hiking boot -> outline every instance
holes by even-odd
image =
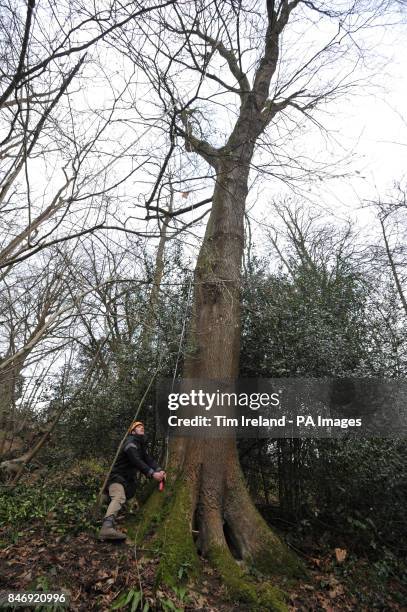
[[[99,532],[99,540],[103,541],[106,540],[125,540],[127,536],[123,533],[115,529],[115,522],[113,516],[109,516],[104,519],[102,526]]]

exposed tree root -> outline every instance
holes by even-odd
[[[173,586],[180,582],[180,575],[191,577],[197,574],[199,567],[199,559],[192,535],[193,500],[190,488],[183,480],[179,480],[176,484],[170,498],[166,500],[167,504],[166,513],[157,530],[157,537],[161,548],[162,554],[157,576],[157,581]]]
[[[148,536],[154,532],[159,521],[163,508],[163,499],[158,491],[153,491],[145,503],[136,521],[132,520],[128,521],[127,528],[129,536],[133,539],[136,545],[140,545],[144,540]]]
[[[228,493],[226,497],[224,515],[230,537],[238,551],[240,557],[263,574],[272,576],[278,574],[294,578],[304,577],[305,570],[301,562],[273,532],[255,507],[246,488],[240,469],[236,469],[228,479]]]
[[[284,612],[288,609],[285,603],[285,594],[279,589],[272,586],[268,581],[260,583],[250,578],[244,570],[237,563],[231,554],[227,547],[213,547],[209,552],[208,557],[212,565],[218,572],[223,582],[227,589],[229,597],[235,601],[246,603],[250,605],[250,610],[268,610],[278,612]]]
[[[231,599],[249,604],[251,610],[272,610],[279,612],[287,609],[284,600],[284,593],[267,581],[266,576],[281,575],[292,579],[305,574],[299,561],[269,528],[252,503],[239,473],[230,473],[222,512],[217,504],[217,493],[213,491],[202,500],[202,492],[205,488],[205,479],[198,470],[190,472],[189,480],[181,476],[174,482],[169,481],[164,493],[154,491],[145,504],[136,528],[132,527],[129,531],[139,546],[150,534],[161,557],[157,575],[157,584],[163,583],[172,586],[198,575],[200,564],[199,553],[204,554],[221,578]],[[262,582],[250,575],[250,571],[265,576]],[[195,538],[196,530],[200,534]]]

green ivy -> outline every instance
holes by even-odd
[[[41,485],[30,486],[22,484],[12,491],[5,490],[0,497],[0,523],[13,530],[14,536],[19,534],[18,528],[27,523],[31,524],[41,522],[49,527],[51,531],[63,534],[67,531],[77,531],[94,528],[90,514],[90,510],[96,498],[96,494],[93,490],[86,493],[72,490],[68,488],[55,487],[45,483]]]

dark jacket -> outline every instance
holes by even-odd
[[[113,466],[107,485],[107,487],[111,484],[117,482],[123,484],[127,499],[133,496],[136,488],[134,479],[137,471],[142,473],[147,477],[151,477],[154,472],[162,470],[157,463],[147,452],[144,436],[135,434],[136,435],[129,434],[125,440],[118,456]]]

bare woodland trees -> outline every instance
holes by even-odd
[[[370,247],[370,260],[371,272],[375,279],[376,284],[381,284],[383,288],[378,294],[375,301],[375,309],[378,313],[382,322],[381,334],[389,346],[392,357],[389,369],[386,375],[391,376],[404,376],[406,359],[405,354],[405,335],[404,324],[407,313],[406,274],[406,250],[405,246],[406,230],[406,205],[405,188],[402,183],[397,183],[386,197],[381,198],[377,201],[369,202],[369,208],[374,211],[379,230],[377,242]]]
[[[140,18],[156,8],[171,5],[173,1],[158,3],[136,3],[123,7],[115,1],[88,6],[80,2],[56,5],[33,1],[11,0],[3,4],[0,31],[1,67],[0,128],[0,404],[1,451],[6,452],[12,441],[16,421],[15,407],[22,388],[21,371],[37,363],[36,378],[40,379],[48,367],[47,356],[52,351],[63,350],[72,338],[72,324],[80,309],[84,297],[91,289],[72,277],[69,263],[81,247],[81,239],[98,231],[132,232],[121,220],[114,217],[116,208],[111,195],[149,160],[148,154],[131,154],[138,137],[121,142],[112,139],[112,124],[122,104],[130,77],[115,80],[100,62],[101,47],[116,29]],[[104,100],[90,106],[80,93],[99,72],[103,74]],[[143,233],[133,229],[133,234]]]
[[[405,188],[399,183],[395,188],[390,200],[374,203],[381,230],[381,236],[383,241],[385,258],[386,259],[405,315],[407,315],[407,298],[405,294],[405,275],[403,271],[405,267],[405,248],[406,208],[406,195]]]
[[[101,158],[100,141],[107,143],[106,130],[114,119],[114,112],[122,100],[126,86],[125,82],[111,83],[106,101],[110,106],[107,110],[101,105],[92,107],[99,113],[92,116],[86,104],[76,94],[88,84],[86,79],[93,78],[103,68],[97,54],[101,50],[96,46],[102,43],[118,28],[133,21],[157,7],[152,3],[133,3],[130,7],[122,8],[114,2],[92,6],[92,11],[79,2],[58,6],[58,13],[53,5],[47,6],[30,2],[10,1],[4,5],[1,26],[2,71],[1,78],[2,92],[0,97],[1,127],[1,180],[0,201],[4,234],[0,254],[0,265],[4,275],[9,267],[56,243],[103,228],[106,224],[106,195],[116,187],[114,167],[119,151],[111,151],[108,164],[105,157],[97,166],[97,160]],[[105,214],[86,217],[85,223],[79,223],[74,214],[80,214],[79,201]],[[38,173],[43,173],[51,185],[41,194]],[[121,183],[136,170],[134,166],[131,171],[118,177]],[[165,2],[156,6],[167,6],[173,2]],[[57,232],[58,228],[66,230],[63,234]],[[107,78],[102,85],[109,87]],[[65,225],[68,217],[72,226]]]
[[[2,114],[2,131],[1,152],[2,170],[0,200],[4,222],[13,230],[14,237],[1,245],[0,264],[3,270],[52,244],[106,227],[104,215],[86,219],[88,224],[76,226],[81,231],[71,231],[66,235],[55,235],[57,227],[73,212],[74,204],[99,197],[98,206],[104,213],[103,196],[115,189],[113,162],[117,160],[118,152],[111,152],[110,162],[95,166],[99,142],[107,137],[105,133],[112,121],[115,108],[121,101],[126,86],[118,93],[112,83],[109,112],[100,112],[97,120],[73,102],[72,92],[84,86],[84,81],[75,81],[86,63],[93,64],[94,69],[101,68],[95,56],[97,42],[103,41],[117,29],[156,8],[152,3],[122,9],[114,3],[99,6],[92,12],[81,4],[71,3],[60,8],[57,15],[53,7],[36,6],[34,0],[27,3],[9,2],[2,21],[2,47],[4,62],[2,77],[3,90],[0,99],[0,110]],[[36,192],[35,172],[46,171],[41,161],[49,157],[60,172],[47,175],[52,182],[51,189],[40,197]],[[92,121],[91,129],[74,115],[79,112],[83,114],[83,119]],[[135,167],[119,179],[121,183],[135,172]],[[90,158],[93,165],[92,169],[85,165]],[[93,56],[86,56],[87,49],[92,49]],[[110,180],[106,183],[107,166]],[[157,6],[166,6],[173,3],[168,2]]]

